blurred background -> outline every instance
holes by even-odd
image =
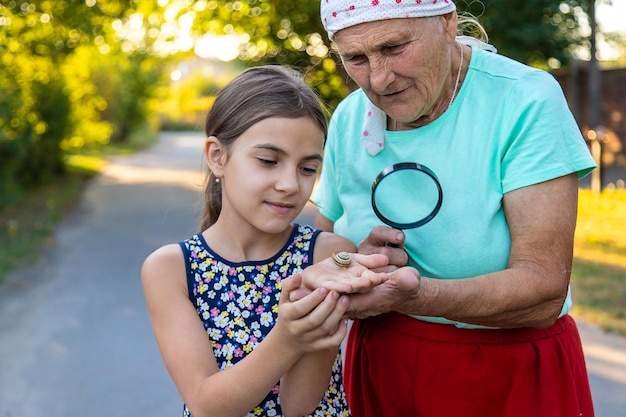
[[[129,143],[139,135],[145,142],[159,130],[202,129],[202,119],[216,91],[241,67],[268,63],[280,63],[299,67],[332,108],[353,86],[343,72],[320,24],[317,1],[277,0],[47,0],[1,0],[0,15],[0,207],[13,202],[23,189],[36,186],[64,173],[72,156],[104,145]],[[624,143],[626,136],[626,0],[530,0],[514,5],[495,0],[457,1],[460,13],[470,13],[479,18],[499,52],[522,62],[551,71],[561,83],[586,138],[602,142],[603,163],[626,165]]]
[[[277,0],[161,0],[153,1],[131,0],[2,0],[0,9],[0,206],[11,203],[22,189],[38,185],[64,172],[69,157],[86,149],[114,143],[128,143],[136,136],[148,137],[161,129],[201,129],[203,115],[210,105],[214,93],[241,67],[269,63],[282,63],[300,68],[332,108],[352,87],[330,47],[320,22],[317,1]],[[626,45],[626,0],[526,0],[513,8],[505,2],[493,0],[475,1],[459,0],[458,5],[460,13],[471,13],[480,19],[500,53],[552,72],[561,82],[586,138],[603,142],[603,163],[626,165],[623,143],[626,137]]]
[[[181,236],[198,215],[186,204],[196,198],[200,188],[189,191],[178,182],[200,183],[203,118],[218,90],[244,67],[276,62],[301,69],[331,109],[355,87],[345,74],[322,27],[316,0],[0,0],[0,416],[66,416],[72,407],[91,411],[75,415],[112,416],[108,408],[93,409],[110,401],[100,395],[112,395],[113,402],[170,415],[162,406],[179,406],[174,388],[166,385],[167,395],[152,390],[154,384],[167,384],[150,330],[137,273],[144,257],[155,248]],[[583,135],[600,167],[581,181],[572,280],[576,317],[616,337],[614,347],[586,345],[589,360],[598,360],[612,389],[593,381],[596,399],[606,394],[615,411],[598,416],[626,416],[623,389],[626,384],[626,146],[626,0],[527,0],[519,3],[496,0],[456,0],[458,11],[478,17],[499,53],[552,73],[562,86]],[[164,159],[183,172],[160,169]],[[117,311],[117,316],[102,328],[102,317],[109,318]],[[76,395],[74,400],[59,401],[62,395]],[[63,232],[54,236],[60,222],[65,221]],[[113,358],[122,351],[128,363]],[[139,370],[123,363],[142,365]]]

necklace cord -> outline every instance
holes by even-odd
[[[464,54],[463,45],[459,45],[461,46],[461,56],[459,68],[458,70],[456,79],[454,89],[447,108],[449,108],[457,94],[460,81],[460,78],[462,70],[464,59]]]

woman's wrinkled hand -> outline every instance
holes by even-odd
[[[367,293],[353,294],[349,296],[349,305],[345,316],[351,319],[365,318],[394,311],[404,313],[405,307],[413,305],[418,297],[421,281],[421,276],[415,268],[409,267],[403,267],[387,274],[387,279],[381,285],[377,286]]]
[[[388,264],[375,269],[378,271],[385,271],[389,272],[406,265],[408,261],[408,256],[404,249],[405,235],[401,230],[391,228],[384,226],[376,226],[370,233],[361,243],[358,248],[358,254],[380,254],[386,256],[388,260]]]

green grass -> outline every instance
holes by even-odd
[[[52,182],[21,193],[12,197],[13,204],[0,208],[0,285],[4,282],[10,272],[37,260],[37,256],[52,234],[57,224],[72,210],[88,181],[108,163],[107,158],[114,155],[129,155],[153,143],[157,135],[143,130],[140,135],[133,136],[129,143],[108,145],[98,148],[84,149],[80,152],[67,156],[66,164],[68,173]]]
[[[93,175],[86,172],[71,172],[53,183],[47,184],[22,194],[16,203],[0,210],[0,284],[4,281],[8,273],[34,259],[53,231],[55,226],[72,207],[86,182]]]
[[[594,194],[589,190],[579,190],[579,213],[575,238],[574,263],[571,282],[574,299],[574,314],[598,324],[606,330],[626,336],[626,189],[608,189],[599,194]]]

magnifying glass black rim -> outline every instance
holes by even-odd
[[[442,206],[443,194],[441,185],[437,177],[434,172],[424,165],[412,162],[402,162],[387,167],[377,176],[372,185],[372,192],[371,203],[376,216],[384,223],[391,227],[398,229],[407,229],[419,227],[427,223],[433,219]],[[408,169],[422,172],[431,177],[438,189],[438,200],[434,210],[425,217],[415,222],[407,223],[400,223],[392,221],[383,215],[379,210],[376,204],[375,197],[377,187],[384,178],[393,173],[402,170],[410,170]]]

